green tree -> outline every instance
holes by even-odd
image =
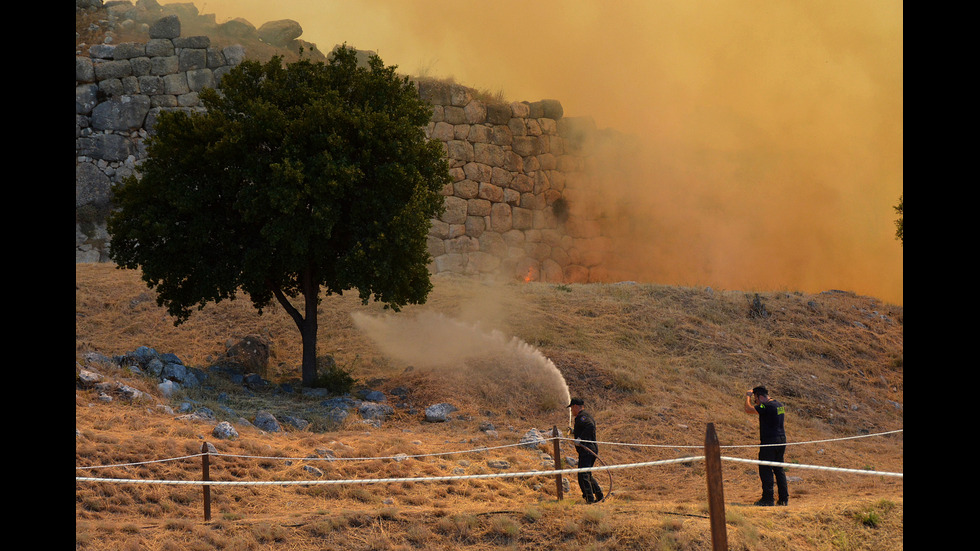
[[[903,220],[903,195],[900,195],[899,203],[894,207],[899,217],[895,222],[896,228],[896,237],[904,247]]]
[[[357,65],[355,50],[343,46],[326,63],[304,60],[284,65],[279,57],[264,64],[246,60],[223,77],[218,91],[206,88],[199,96],[206,109],[195,113],[180,111],[161,113],[138,177],[130,177],[116,189],[108,227],[111,237],[111,257],[121,268],[142,269],[142,278],[179,324],[187,320],[193,308],[235,297],[242,291],[260,313],[275,300],[284,307],[299,328],[303,343],[302,384],[311,385],[316,374],[317,310],[322,291],[327,296],[356,288],[363,303],[372,298],[397,311],[403,305],[424,303],[430,291],[426,238],[431,221],[444,208],[440,190],[451,180],[441,144],[426,139],[423,129],[432,113],[407,77],[400,77],[377,56],[372,56],[367,67]],[[303,295],[302,312],[288,300]]]

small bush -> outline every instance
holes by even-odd
[[[268,522],[262,522],[251,527],[251,531],[256,541],[262,544],[266,544],[285,541],[288,533],[285,528],[276,524]]]
[[[398,518],[399,512],[396,507],[384,507],[378,511],[378,517],[385,520],[395,520]]]
[[[317,375],[312,385],[315,388],[323,388],[334,394],[345,394],[350,392],[358,381],[351,375],[349,370],[337,365],[334,359],[330,356],[317,357]]]
[[[874,510],[859,511],[855,516],[856,520],[863,525],[872,528],[877,528],[881,522],[882,518],[878,512]]]
[[[520,531],[520,524],[508,517],[500,517],[492,519],[491,528],[494,533],[505,539],[509,540],[517,537]]]
[[[883,499],[861,511],[855,513],[854,518],[861,524],[870,528],[878,528],[884,519],[883,515],[891,511],[894,507],[894,503],[886,499]]]
[[[535,522],[541,519],[543,515],[542,511],[536,507],[532,506],[528,506],[524,512],[524,518],[528,521]]]

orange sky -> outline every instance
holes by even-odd
[[[815,2],[786,2],[782,0],[554,0],[473,2],[448,0],[196,0],[201,13],[215,13],[218,23],[240,16],[259,26],[269,20],[292,19],[303,25],[303,38],[327,52],[337,43],[378,52],[386,64],[398,65],[401,72],[451,78],[470,87],[502,92],[508,100],[559,99],[567,116],[591,116],[600,128],[612,128],[639,136],[639,149],[622,170],[628,177],[605,183],[609,199],[629,221],[630,250],[617,251],[629,259],[630,279],[668,284],[707,285],[718,289],[803,291],[848,290],[903,304],[903,248],[895,238],[894,209],[903,190],[903,3],[899,0],[822,0]]]

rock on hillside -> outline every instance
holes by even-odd
[[[332,396],[324,389],[299,387],[291,382],[273,383],[252,372],[246,372],[234,353],[206,369],[187,367],[177,354],[159,352],[150,347],[142,346],[121,355],[110,357],[94,352],[84,353],[76,364],[76,391],[94,393],[97,402],[108,403],[118,400],[129,403],[137,403],[184,421],[204,422],[213,426],[212,436],[222,439],[238,439],[240,429],[248,427],[271,433],[291,430],[321,432],[333,431],[348,422],[358,422],[377,428],[395,416],[415,418],[418,423],[449,423],[455,420],[471,421],[468,415],[452,415],[460,410],[450,402],[440,402],[424,407],[424,413],[407,399],[408,389],[396,389],[391,396],[398,399],[392,406],[384,392],[363,387],[353,395]],[[187,397],[182,391],[193,388],[218,388],[226,389],[217,398],[219,406],[214,409]],[[533,448],[544,442],[538,429],[532,428],[521,437],[521,443]],[[478,426],[484,437],[495,438],[499,436],[495,426],[487,419]],[[229,352],[237,351],[253,338],[247,337],[240,342],[229,344]],[[273,407],[262,396],[275,398]],[[233,409],[229,404],[233,398],[238,407]]]
[[[316,44],[301,39],[303,29],[298,22],[286,19],[255,24],[243,18],[237,18],[221,23],[217,23],[215,14],[200,13],[197,6],[190,2],[160,4],[157,0],[109,0],[76,0],[76,27],[81,20],[91,21],[87,27],[81,30],[76,28],[76,55],[84,54],[88,47],[98,43],[112,44],[122,42],[145,40],[151,25],[165,16],[176,16],[179,20],[185,35],[207,35],[217,47],[239,44],[246,49],[250,58],[266,60],[274,55],[281,55],[288,59],[294,59],[300,54],[313,59],[326,59]]]

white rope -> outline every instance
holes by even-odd
[[[173,461],[198,457],[205,455],[213,455],[215,454],[201,453],[178,457],[160,459],[156,460],[150,460],[139,462],[126,463],[103,465],[92,466],[76,467],[76,470],[99,469],[115,467],[122,467],[135,466]]]
[[[76,481],[110,482],[121,483],[188,485],[325,485],[350,484],[366,484],[400,482],[424,482],[519,477],[564,475],[582,472],[633,468],[678,463],[686,463],[704,459],[704,456],[698,456],[647,462],[593,467],[555,470],[481,474],[477,475],[453,475],[429,477],[391,478],[287,481],[198,481],[123,479],[86,477],[76,477]]]
[[[201,480],[189,481],[166,480],[124,479],[88,477],[76,477],[76,482],[98,482],[179,485],[201,485],[254,486],[259,485],[270,486],[368,484],[402,482],[431,482],[499,478],[564,475],[585,472],[645,467],[690,462],[704,460],[704,456],[688,457],[656,461],[569,469],[469,475],[456,475],[425,477],[319,480],[289,481],[205,481]],[[882,476],[904,477],[903,473],[875,471],[823,466],[785,463],[726,457],[722,456],[721,461],[728,461],[785,467],[849,473]]]
[[[236,454],[212,453],[202,453],[178,457],[138,462],[91,466],[76,467],[76,470],[101,469],[106,468],[135,466],[194,458],[206,455],[217,457],[225,457],[276,460],[319,461],[354,461],[377,460],[399,460],[480,452],[519,446],[540,445],[550,441],[556,440],[574,441],[574,439],[561,436],[545,438],[531,442],[521,442],[491,447],[482,447],[463,450],[423,454],[370,457],[354,457],[350,458],[338,457],[292,457],[270,456],[255,456]],[[783,444],[760,444],[719,446],[721,448],[737,448],[822,443],[887,435],[902,432],[904,428],[890,431],[830,439],[795,442]],[[704,445],[669,445],[628,443],[597,441],[587,441],[598,444],[615,446],[668,448],[682,448],[701,449]]]
[[[823,443],[887,435],[904,431],[904,429],[898,429],[884,432],[828,439],[772,444],[723,445],[719,446],[721,448],[747,448],[777,446],[784,446]],[[703,445],[679,445],[657,444],[645,444],[583,440],[580,441],[612,446],[643,447],[681,449],[685,448],[700,449],[704,447]],[[565,437],[561,437],[562,440],[574,441],[574,439]]]
[[[402,460],[412,458],[419,458],[463,454],[488,451],[520,446],[536,446],[544,443],[548,441],[554,440],[554,436],[546,439],[488,447],[473,448],[464,450],[411,455],[405,454],[390,456],[355,457],[289,457],[267,456],[256,456],[220,453],[210,453],[211,456],[260,459],[296,460],[317,461],[355,461],[378,460]]]
[[[259,456],[213,452],[201,453],[179,457],[138,462],[91,466],[76,467],[77,470],[100,469],[104,468],[133,466],[184,459],[188,459],[205,455],[212,457],[224,457],[269,460],[318,461],[356,461],[379,460],[399,460],[480,452],[520,446],[537,446],[556,439],[553,436],[545,439],[490,447],[482,447],[463,450],[410,455],[404,454],[389,456],[355,457],[299,457],[277,456]]]
[[[736,458],[726,457],[722,456],[721,461],[730,461],[746,463],[750,463],[796,469],[797,468],[830,471],[843,472],[857,474],[866,474],[884,476],[890,476],[903,478],[903,473],[874,471],[863,469],[854,469],[801,464],[776,462]]]
[[[734,448],[757,447],[783,446],[809,444],[834,442],[887,435],[897,433],[901,433],[905,429],[899,429],[878,433],[874,433],[844,437],[818,440],[769,444],[741,445],[732,445],[720,446],[720,448]]]

